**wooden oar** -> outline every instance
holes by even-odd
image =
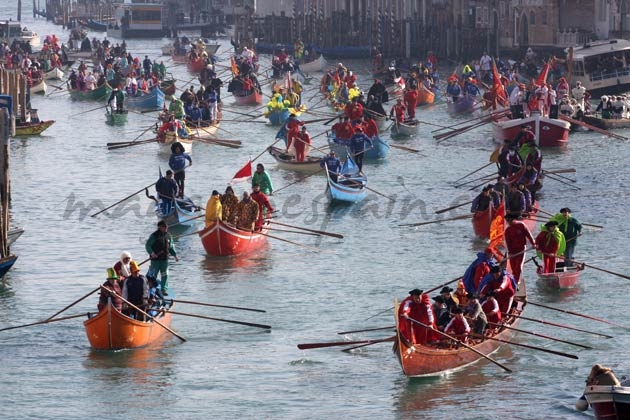
[[[176,299],[172,299],[173,301],[178,303],[198,305],[203,306],[223,308],[255,312],[266,313],[266,311],[264,310],[252,308],[233,306],[213,304],[209,303],[192,301]]]
[[[623,274],[604,269],[593,265],[582,262],[574,261],[575,264],[581,264],[592,269],[603,272],[620,277],[625,279],[630,280],[630,276]]]
[[[385,144],[389,147],[397,149],[403,150],[414,153],[420,153],[420,151],[419,150],[404,146],[396,144],[387,144],[383,142]]]
[[[573,168],[565,168],[567,169],[562,169],[550,170],[542,169],[542,173],[545,174],[549,173],[553,174],[570,173],[575,173],[577,169]]]
[[[108,150],[115,150],[123,148],[125,148],[133,146],[157,142],[159,140],[156,138],[152,138],[152,139],[130,142],[123,144],[114,145],[108,146],[107,147]]]
[[[373,342],[354,346],[341,350],[341,351],[345,352],[349,352],[355,349],[372,345],[380,343],[393,341],[397,338],[394,336],[386,338],[374,340]]]
[[[217,145],[225,147],[234,148],[241,148],[242,146],[236,144],[230,143],[226,143],[219,140],[212,139],[208,138],[204,138],[196,137],[191,140],[196,141],[203,143],[213,145]]]
[[[384,327],[365,329],[361,330],[357,330],[340,332],[336,333],[339,335],[343,335],[355,333],[364,332],[377,331],[390,329],[394,329],[396,327],[393,325],[391,326]]]
[[[404,227],[413,227],[431,224],[435,223],[439,223],[448,221],[461,220],[472,218],[475,215],[471,214],[468,214],[464,215],[454,217],[438,220],[431,221],[427,222],[423,222],[408,224],[399,224],[399,226]]]
[[[575,186],[577,185],[572,185],[572,184],[565,181],[559,178],[555,175],[551,174],[545,174],[545,177],[568,186],[574,189],[575,190],[581,190],[581,187]]]
[[[462,276],[458,276],[460,277],[455,278],[444,283],[440,285],[426,291],[425,294],[429,294],[439,289],[442,289],[443,287],[456,282],[462,279]]]
[[[168,311],[171,313],[179,315],[192,317],[211,320],[229,323],[241,325],[270,330],[272,327],[268,325],[253,323],[226,319],[211,317],[203,315],[186,313],[174,311]]]
[[[374,343],[381,342],[380,339],[376,340],[371,340],[346,341],[337,342],[317,343],[306,343],[298,344],[297,347],[302,350],[308,349],[312,349],[329,347],[342,346],[362,344],[369,344]]]
[[[76,116],[91,112],[102,109],[106,108],[109,105],[102,105],[104,106],[100,106],[96,108],[95,108],[85,111],[75,114],[74,115]]]
[[[567,344],[586,349],[592,349],[592,347],[578,343],[560,339],[542,334],[530,331],[520,329],[501,324],[496,323],[488,322],[488,324],[498,328],[504,328],[515,331],[551,340]]]
[[[527,300],[528,304],[564,313],[584,318],[589,319],[608,324],[623,328],[629,328],[619,324],[603,319],[592,316],[571,311],[552,307],[539,303],[534,302]]]
[[[604,226],[600,225],[585,223],[581,222],[581,223],[583,226],[587,226],[595,228],[602,229],[604,228]],[[540,209],[539,207],[538,211],[551,217],[555,216],[555,214],[549,212],[543,209]]]
[[[482,183],[490,182],[491,181],[498,176],[497,175],[496,173],[492,173],[494,174],[489,174],[470,180],[467,181],[453,186],[456,188],[460,188],[467,185],[471,184],[475,182],[482,181]],[[470,189],[475,189],[478,187],[476,186],[475,186]]]
[[[434,130],[433,129],[431,133],[441,131],[447,129],[453,129],[458,126],[469,123],[474,121],[478,121],[481,119],[491,117],[497,117],[497,118],[506,114],[510,111],[508,110],[499,110],[486,115],[484,115],[465,120],[463,120],[455,124],[438,129]]]
[[[267,227],[268,230],[271,230],[277,232],[291,233],[304,235],[315,236],[319,237],[322,236],[321,234],[302,231],[296,230],[279,229],[277,228]]]
[[[70,319],[81,317],[85,317],[88,316],[88,313],[83,313],[85,314],[80,314],[68,316],[57,318],[50,318],[45,320],[32,323],[15,326],[2,328],[0,331],[4,331],[38,325]]]
[[[501,339],[493,337],[484,336],[482,335],[472,334],[472,336],[480,339],[497,341],[503,343],[522,347],[540,351],[556,355],[573,359],[578,359],[578,356],[571,354],[557,351],[536,346],[529,345]]]
[[[318,248],[307,245],[292,241],[272,235],[267,234],[260,231],[255,231],[252,233],[257,233],[270,238],[289,243],[294,245],[313,250],[314,251],[321,252],[322,250]]]
[[[443,209],[436,211],[435,210],[435,214],[440,214],[466,205],[470,204],[475,200],[471,200],[471,201],[466,202],[456,205]]]
[[[448,338],[488,360],[506,371],[511,373],[513,371],[501,364],[492,358],[481,352],[473,347],[454,337],[441,331],[434,329],[430,326],[412,318],[408,317],[407,319],[412,322],[422,326],[429,330],[437,333],[444,337]]]
[[[50,320],[54,318],[58,315],[82,301],[96,292],[100,290],[99,286],[82,297],[73,302],[54,314],[45,320]]]
[[[454,181],[453,184],[457,184],[460,181],[484,169],[489,166],[490,166],[495,162],[489,162],[489,163],[465,175],[457,180]]]
[[[91,217],[94,217],[100,214],[126,200],[136,195],[153,186],[158,182],[156,181],[145,187],[127,196],[113,204],[103,209],[98,212],[91,215]]]
[[[628,140],[628,138],[608,131],[594,126],[579,120],[574,119],[564,115],[558,115],[559,119],[578,125],[585,127],[591,130],[607,136],[621,140]]]
[[[320,230],[311,229],[298,226],[294,225],[291,225],[279,222],[275,220],[272,220],[271,223],[276,224],[282,226],[303,230],[309,232],[316,233],[322,235],[329,236],[341,239],[345,238],[344,237],[343,235]]]
[[[146,317],[154,321],[158,325],[179,339],[183,342],[186,342],[187,340],[165,325],[158,320],[147,313],[143,310],[132,303],[120,295],[119,295],[113,290],[101,285],[100,288],[105,290],[109,292],[110,294],[114,295],[120,299],[129,306],[145,316]]]
[[[321,168],[321,169],[315,172],[309,174],[297,180],[278,189],[274,190],[274,194],[280,191],[296,184],[312,176],[320,173],[324,171],[325,169],[326,168]]]
[[[612,336],[587,330],[581,329],[574,327],[562,324],[552,322],[539,319],[531,318],[520,315],[513,315],[503,312],[503,314],[517,317],[521,319],[527,320],[539,323],[546,325],[556,326],[562,328],[590,334],[607,338],[615,338]]]

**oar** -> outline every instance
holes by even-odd
[[[451,210],[467,205],[472,203],[474,201],[472,200],[467,202],[466,202],[456,205],[443,209],[436,211],[435,210],[435,214],[439,214],[444,213]]]
[[[294,225],[291,225],[279,222],[275,220],[273,220],[270,222],[278,225],[292,228],[299,229],[309,232],[316,233],[322,235],[329,236],[341,239],[345,238],[344,237],[344,236],[340,234],[327,232],[325,231],[318,230],[306,228]]]
[[[414,323],[420,325],[429,330],[436,332],[442,336],[454,341],[457,343],[470,350],[488,360],[506,371],[511,373],[513,371],[501,364],[492,358],[479,351],[473,347],[454,337],[441,331],[434,329],[430,326],[414,319],[409,317],[406,318]]]
[[[481,335],[473,334],[473,338],[474,337],[482,339],[487,340],[487,339],[507,344],[523,347],[544,352],[556,355],[573,359],[578,359],[578,356],[571,354],[566,353],[544,348],[511,341],[499,339],[499,338],[485,336]]]
[[[396,144],[387,144],[383,142],[385,144],[389,147],[390,147],[411,152],[413,153],[417,153],[421,152],[419,150],[404,146]]]
[[[399,226],[404,227],[413,227],[431,224],[435,223],[439,223],[448,221],[461,220],[468,219],[473,217],[473,214],[468,214],[464,215],[454,217],[438,220],[431,221],[427,222],[414,223],[410,224],[399,224]]]
[[[122,202],[132,197],[153,186],[158,182],[156,181],[145,187],[127,196],[113,204],[103,209],[98,212],[91,215],[91,217],[94,217],[117,205]]]
[[[460,188],[475,182],[483,180],[483,183],[488,182],[497,177],[497,173],[492,173],[494,174],[489,174],[470,180],[467,181],[453,186],[456,188]],[[474,190],[477,187],[473,187]]]
[[[50,320],[54,318],[68,309],[77,304],[88,297],[93,294],[97,291],[101,289],[98,286],[97,288],[91,291],[82,297],[73,302],[54,314],[48,318],[46,320]]]
[[[354,346],[352,347],[341,350],[341,351],[345,352],[349,352],[355,349],[372,345],[384,342],[388,342],[393,341],[397,338],[394,336],[386,338],[374,340],[373,342]]]
[[[272,235],[267,234],[260,231],[253,231],[253,233],[257,233],[270,238],[289,243],[294,245],[313,250],[314,251],[320,252],[323,250],[311,246],[292,241]]]
[[[129,142],[122,144],[107,146],[108,151],[109,150],[115,150],[128,147],[145,144],[157,142],[158,140],[157,138],[153,138],[151,139],[143,140],[139,141]]]
[[[309,174],[297,180],[278,189],[274,190],[274,193],[276,193],[280,191],[296,184],[297,183],[301,182],[307,178],[320,173],[324,171],[325,169],[326,168],[321,168],[321,169],[315,172]]]
[[[179,315],[192,317],[230,323],[241,325],[270,330],[272,327],[268,325],[253,323],[246,322],[226,319],[211,317],[203,315],[186,313],[174,311],[168,311],[171,313]]]
[[[85,317],[89,314],[85,313],[84,314],[80,314],[63,317],[57,318],[49,319],[32,323],[20,325],[18,326],[7,327],[0,329],[0,331],[4,331],[9,330],[22,328],[26,327],[39,325],[59,321],[76,318],[81,317]]]
[[[101,285],[100,288],[105,290],[114,295],[120,299],[129,306],[142,314],[146,317],[152,320],[158,325],[179,339],[183,342],[186,342],[187,340],[165,325],[129,301],[120,295],[119,295],[113,290]]]
[[[277,232],[291,233],[305,235],[312,236],[316,236],[318,237],[323,235],[316,233],[314,233],[306,232],[298,230],[293,230],[281,229],[269,227],[266,229],[271,230]]]
[[[75,114],[75,116],[81,115],[87,113],[98,110],[106,108],[109,105],[102,105],[104,106],[100,106],[96,108],[95,108]]]
[[[504,328],[515,331],[547,339],[567,344],[586,349],[592,349],[592,347],[578,343],[560,339],[542,334],[530,331],[520,329],[501,324],[489,322],[488,324],[494,326],[498,328]]]
[[[382,342],[380,340],[376,340],[371,340],[346,341],[337,342],[317,343],[306,343],[298,344],[297,347],[302,350],[309,349],[322,348],[329,347],[342,346],[362,344],[370,344],[378,342]]]
[[[542,304],[534,302],[528,300],[527,303],[536,306],[568,314],[584,318],[593,320],[612,325],[623,328],[629,328],[619,324],[603,319],[584,314],[579,313],[567,310],[556,308]]]
[[[234,148],[241,148],[242,146],[235,144],[222,142],[221,140],[217,140],[208,138],[202,138],[196,137],[191,140],[196,141],[203,143],[214,145],[217,145],[225,147]]]
[[[365,321],[369,320],[377,316],[390,311],[394,309],[394,307],[390,307],[390,308],[384,310],[380,312],[365,319]]]
[[[584,226],[587,226],[595,228],[602,229],[605,227],[601,225],[600,225],[585,223],[580,223]],[[551,217],[554,216],[556,215],[543,209],[540,209],[539,207],[538,211]]]
[[[579,120],[574,119],[564,115],[559,115],[559,119],[567,121],[573,124],[579,125],[587,128],[591,130],[607,136],[621,140],[628,140],[628,138],[608,131],[594,126]]]
[[[209,303],[192,301],[176,299],[173,299],[173,301],[178,303],[198,305],[202,306],[215,307],[240,310],[266,313],[266,311],[264,310],[244,307],[232,306],[213,304]]]
[[[377,331],[390,329],[394,329],[396,327],[392,325],[392,326],[383,327],[366,329],[361,330],[357,330],[340,332],[336,333],[339,335],[343,335],[355,333],[364,332]]]
[[[429,294],[450,284],[454,283],[459,280],[462,279],[462,276],[460,276],[456,278],[448,281],[425,292],[423,293]]]
[[[521,319],[527,320],[539,323],[546,325],[556,326],[562,328],[590,334],[607,338],[615,338],[612,336],[587,330],[581,329],[574,327],[562,324],[552,322],[539,319],[531,318],[520,315],[514,315],[503,312],[503,314],[517,317]]]
[[[576,186],[563,180],[559,178],[555,175],[551,174],[545,174],[545,177],[568,186],[574,189],[575,190],[581,190],[581,187]]]
[[[582,262],[574,261],[576,265],[577,264],[582,264],[586,267],[588,267],[596,270],[599,271],[614,275],[622,278],[630,280],[630,276],[615,272],[598,267]]]
[[[457,180],[456,180],[452,183],[455,184],[467,177],[476,173],[484,169],[489,166],[490,166],[495,162],[489,162],[489,163],[465,175]]]
[[[577,169],[573,168],[565,168],[567,169],[562,169],[550,170],[542,169],[542,173],[545,174],[549,173],[553,174],[570,173],[575,173]]]

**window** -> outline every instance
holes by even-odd
[[[529,15],[529,24],[531,25],[535,25],[536,23],[536,16],[534,11],[531,11]]]
[[[547,25],[548,21],[547,23],[548,18],[547,11],[545,10],[543,10],[541,14],[541,24],[543,25]]]

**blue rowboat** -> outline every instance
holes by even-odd
[[[107,24],[102,22],[91,19],[89,19],[86,26],[90,29],[97,31],[103,32],[107,31],[108,27]]]
[[[193,225],[198,219],[199,214],[197,213],[200,209],[187,196],[182,198],[173,200],[165,199],[159,199],[155,207],[155,213],[159,220],[162,220],[166,222],[168,226],[180,225],[185,227]]]
[[[0,278],[1,278],[9,271],[16,261],[18,257],[14,255],[10,255],[1,259],[0,260]]]
[[[159,86],[156,86],[147,93],[142,93],[137,96],[131,96],[131,95],[126,98],[127,106],[128,108],[139,109],[161,109],[164,105],[165,94],[160,88]]]
[[[346,159],[336,182],[331,179],[330,174],[326,170],[327,178],[327,186],[326,193],[328,198],[331,203],[336,201],[354,203],[363,200],[367,194],[366,190],[367,178],[364,174],[360,172],[358,166],[348,154]]]
[[[365,151],[364,159],[371,160],[386,159],[390,147],[387,140],[381,138],[377,135],[372,138],[373,147]],[[340,139],[336,139],[333,133],[328,134],[328,143],[331,151],[335,151],[336,155],[341,158],[349,154],[349,140]]]
[[[463,114],[472,113],[476,110],[475,106],[478,102],[476,98],[472,96],[463,96],[458,98],[456,102],[449,101],[447,104],[447,112],[451,114]]]

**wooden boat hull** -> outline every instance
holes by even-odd
[[[422,84],[421,87],[418,92],[418,101],[417,106],[432,104],[435,102],[436,97],[435,93]]]
[[[630,118],[612,119],[606,119],[594,116],[588,116],[584,115],[583,122],[584,122],[595,127],[600,128],[605,130],[618,129],[630,128]]]
[[[13,228],[8,231],[7,236],[8,245],[10,246],[24,233],[24,229],[22,228]]]
[[[326,69],[327,63],[323,55],[321,55],[315,60],[310,62],[304,63],[299,63],[299,69],[304,73],[309,73],[322,72]]]
[[[160,83],[160,88],[163,92],[166,97],[168,98],[175,94],[176,90],[176,85],[175,80],[165,80]]]
[[[539,113],[534,113],[529,117],[521,119],[493,121],[493,136],[496,142],[503,144],[506,140],[510,141],[514,140],[524,124],[529,125],[535,136],[536,144],[540,147],[560,147],[568,145],[568,138],[571,124],[565,121],[541,116]]]
[[[235,104],[243,106],[248,105],[258,105],[262,104],[262,94],[255,89],[252,93],[242,96],[233,95]]]
[[[107,108],[106,114],[107,122],[111,125],[121,125],[127,122],[128,111],[126,110],[125,109],[122,113],[114,112],[113,113],[108,109]]]
[[[159,149],[158,154],[165,156],[170,156],[172,153],[171,149],[171,145],[176,142],[180,142],[184,148],[184,152],[190,154],[192,151],[192,139],[188,138],[184,138],[180,137],[174,133],[168,132],[165,137],[163,141],[158,140]]]
[[[630,420],[630,387],[622,386],[598,385],[587,385],[584,394],[593,411],[595,419],[600,420]]]
[[[8,256],[0,259],[0,278],[2,278],[12,267],[16,261],[18,257],[14,255],[10,255]]]
[[[149,93],[143,94],[139,96],[128,96],[126,99],[126,103],[127,107],[134,109],[141,109],[146,110],[155,109],[159,109],[163,108],[164,104],[165,95],[159,86],[150,90]]]
[[[361,174],[345,178],[340,175],[337,183],[334,181],[327,175],[327,184],[326,195],[331,203],[336,202],[356,203],[364,199],[367,195],[367,191],[365,187],[367,183],[367,178]]]
[[[44,73],[44,79],[47,80],[63,80],[64,74],[64,73],[60,68],[56,67]]]
[[[320,159],[312,156],[306,156],[306,160],[303,162],[297,162],[294,157],[286,153],[278,147],[272,147],[268,149],[270,154],[276,161],[279,167],[284,169],[312,173],[321,171],[320,163]]]
[[[462,96],[455,102],[451,101],[447,102],[447,112],[451,114],[468,114],[473,113],[476,109],[477,99],[471,96]]]
[[[119,312],[109,303],[104,309],[84,322],[86,334],[92,348],[96,350],[109,350],[130,349],[143,347],[155,342],[166,334],[169,334],[166,329],[154,322],[145,322],[132,319]],[[156,319],[165,326],[169,327],[171,322],[172,315],[168,310],[156,316]]]
[[[208,227],[199,233],[203,246],[208,255],[215,256],[234,256],[249,253],[261,248],[266,244],[267,240],[265,235],[267,231],[265,228],[262,232],[248,232],[239,229],[222,221],[216,221],[218,222]]]
[[[108,98],[111,92],[111,88],[107,84],[103,84],[105,85],[100,86],[95,89],[90,91],[70,90],[70,95],[73,100],[105,101]]]
[[[48,121],[43,121],[36,123],[28,123],[24,124],[16,125],[15,136],[24,136],[39,135],[48,128],[56,122],[53,120],[46,120]]]
[[[416,135],[418,131],[418,123],[414,121],[415,122],[400,123],[394,122],[391,127],[391,132],[393,136],[407,136],[407,137]]]
[[[404,374],[409,377],[420,377],[441,376],[464,368],[484,358],[466,347],[454,348],[450,349],[426,346],[418,344],[411,346],[399,332],[393,349],[398,359]],[[470,345],[476,350],[485,355],[489,355],[498,350],[504,344],[495,340],[485,340],[479,343]],[[522,279],[514,299],[517,305],[516,314],[521,315],[526,304],[526,292],[525,283]],[[514,330],[504,328],[492,337],[502,340],[510,340],[515,334]],[[520,317],[511,317],[508,322],[508,326],[515,327],[519,324]],[[398,304],[395,301],[394,315],[398,332]]]
[[[159,220],[163,220],[170,226],[178,225],[183,226],[192,226],[199,220],[198,216],[199,216],[198,212],[184,209],[177,201],[168,214],[164,214],[161,210],[160,204],[156,204],[155,209],[155,213]],[[194,205],[194,204],[191,200],[191,204]]]
[[[557,271],[554,273],[542,273],[541,267],[537,271],[538,279],[545,288],[552,289],[564,289],[574,287],[578,282],[582,268],[575,266],[577,267],[564,267],[564,271]]]
[[[372,139],[373,147],[364,153],[364,160],[375,160],[384,159],[387,157],[390,147],[387,140],[377,135]],[[330,150],[335,152],[337,156],[341,159],[349,154],[349,145],[344,142],[336,142],[334,136],[332,133],[328,137],[328,142]]]
[[[47,85],[44,79],[42,79],[42,80],[30,87],[30,93],[33,94],[46,94],[47,89]]]

